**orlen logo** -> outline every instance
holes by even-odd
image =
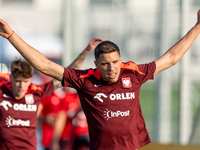
[[[107,110],[103,112],[105,112],[104,115],[106,117],[103,117],[107,119],[106,120],[110,119],[114,117],[122,117],[129,116],[130,112],[130,110],[122,111],[114,111],[106,109]]]
[[[122,93],[110,94],[109,96],[110,100],[124,100],[135,99],[135,95],[134,92],[130,92],[132,93]],[[103,99],[101,98],[107,98],[107,96],[103,93],[97,93],[95,97],[94,95],[94,99],[98,99],[99,101],[103,103]]]
[[[28,120],[24,120],[26,121],[19,119],[16,120],[14,119],[9,116],[6,120],[6,124],[8,127],[9,128],[11,126],[24,126],[29,127],[30,125],[30,121]]]
[[[5,110],[8,111],[9,107],[14,107],[12,108],[16,111],[31,111],[36,112],[37,110],[37,105],[31,105],[21,104],[15,103],[13,106],[9,101],[5,101],[5,100],[1,102],[0,105],[0,106],[4,107]]]

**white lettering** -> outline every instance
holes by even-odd
[[[111,94],[110,97],[111,100],[115,100],[115,95],[113,94]]]
[[[126,99],[128,98],[124,97],[124,93],[122,93],[122,99]]]
[[[9,116],[6,120],[6,124],[8,127],[13,126],[25,126],[29,127],[30,125],[30,120],[24,120],[18,119],[16,120],[12,118]]]
[[[37,109],[37,105],[33,105],[19,104],[16,103],[13,105],[13,109],[17,111],[36,111]]]
[[[126,93],[127,100],[128,99],[130,99],[130,94],[132,93]]]
[[[130,112],[130,110],[122,111],[113,111],[106,109],[105,114],[104,113],[106,120],[107,118],[107,120],[112,118],[115,117],[120,117],[121,116],[122,117],[129,116]]]
[[[110,94],[110,99],[113,100],[122,100],[131,99],[135,99],[135,97],[134,92],[132,93],[120,93],[114,94]]]

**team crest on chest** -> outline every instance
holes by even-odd
[[[132,87],[131,81],[130,77],[124,77],[126,78],[122,78],[122,83],[125,88],[129,88]]]
[[[34,103],[33,94],[28,94],[24,96],[26,97],[25,98],[26,104],[33,104]]]

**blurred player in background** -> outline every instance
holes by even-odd
[[[36,128],[37,124],[37,113],[38,107],[42,98],[49,95],[52,95],[54,90],[55,89],[61,86],[60,82],[53,80],[47,83],[42,84],[38,85],[31,83],[31,79],[33,75],[33,69],[31,65],[25,61],[19,59],[12,62],[11,67],[11,75],[7,73],[0,73],[0,149],[3,150],[11,149],[15,150],[20,149],[36,150],[37,146]],[[91,40],[87,47],[83,51],[77,58],[69,67],[74,67],[72,68],[80,67],[88,53],[91,52],[96,45],[102,39],[96,38]],[[38,115],[41,111],[41,105],[39,108]]]
[[[41,113],[38,119],[39,119],[39,123],[41,130],[40,128],[41,137],[41,141],[42,145],[44,148],[44,150],[50,150],[51,142],[53,134],[53,130],[56,118],[57,118],[58,111],[60,110],[60,103],[61,99],[60,98],[56,93],[56,90],[53,95],[48,96],[44,97],[41,101],[41,104],[43,108]]]
[[[69,88],[65,87],[67,88],[63,88],[63,89],[66,93],[65,97],[61,100],[61,105],[60,110],[57,117],[54,129],[54,133],[52,141],[52,150],[68,150],[77,149],[84,146],[88,148],[89,141],[88,132],[88,127],[87,123],[86,118],[83,112],[80,104],[80,100],[77,93],[74,89]]]
[[[54,88],[53,81],[40,85],[36,85],[30,82],[33,75],[33,69],[31,65],[25,61],[17,60],[12,62],[11,67],[11,75],[7,74],[0,74],[0,150],[14,149],[12,150],[23,149],[36,150],[37,146],[36,128],[37,124],[37,109],[41,99],[45,96],[53,94]]]

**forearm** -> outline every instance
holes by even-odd
[[[155,75],[161,71],[162,71],[176,64],[183,56],[189,49],[193,43],[200,33],[200,24],[196,24],[184,37],[173,46],[162,56],[155,61],[156,65],[156,70],[154,74]]]
[[[14,33],[11,38],[9,38],[10,43],[12,44],[23,57],[35,68],[42,72],[46,72],[44,71],[45,66],[44,62],[46,61],[46,58],[38,51],[29,45],[24,41],[15,33]]]
[[[53,140],[57,142],[58,141],[59,141],[61,136],[64,129],[67,118],[66,112],[64,111],[60,111],[58,114],[55,124],[54,129],[53,136]]]
[[[90,52],[86,49],[84,49],[82,53],[68,66],[68,68],[79,69],[80,69],[80,68],[82,65],[85,59],[89,53]]]
[[[169,50],[167,53],[169,53],[169,58],[170,56],[171,60],[172,65],[176,64],[183,56],[189,49],[193,43],[200,33],[200,24],[196,24],[184,37],[171,48]]]
[[[10,43],[14,46],[21,55],[35,68],[41,72],[56,79],[60,81],[62,80],[63,72],[64,72],[64,68],[61,66],[49,60],[45,57],[38,51],[29,45],[18,36],[18,35],[14,33],[11,38],[9,38]]]

